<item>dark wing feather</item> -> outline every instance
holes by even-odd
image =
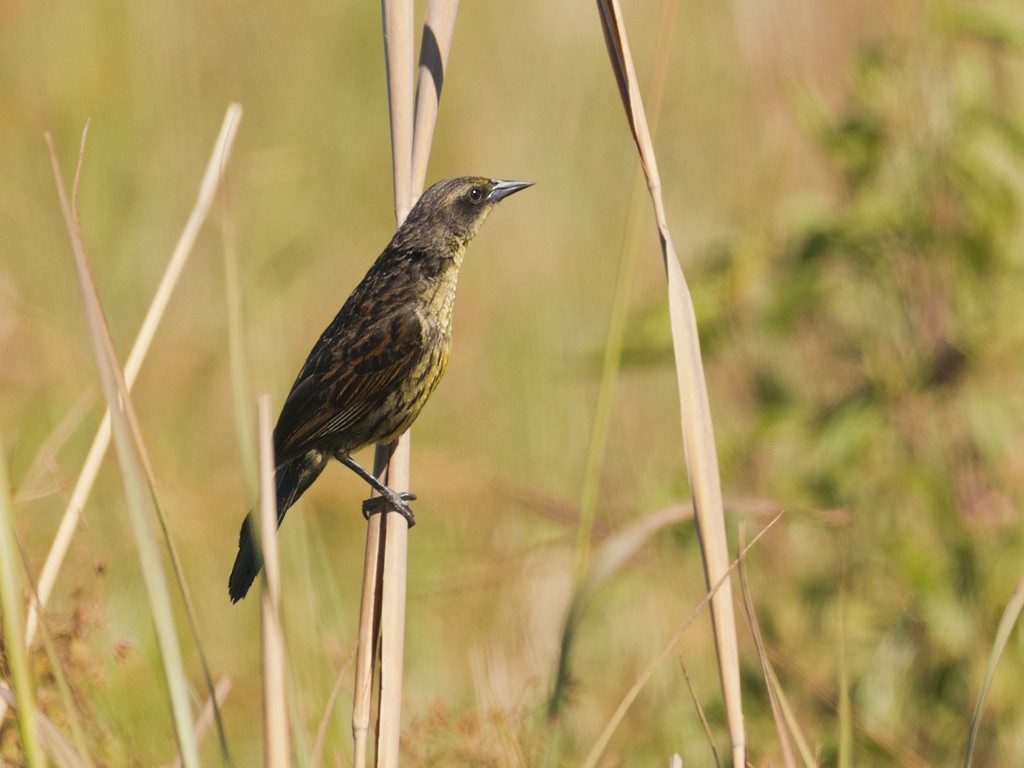
[[[399,383],[413,371],[422,352],[422,326],[416,314],[408,309],[398,309],[362,329],[358,337],[354,335],[343,311],[322,336],[310,354],[283,407],[274,434],[275,450],[278,467],[314,448],[326,446],[330,449],[355,450],[377,437],[362,435],[359,425]]]

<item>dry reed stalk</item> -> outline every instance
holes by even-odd
[[[433,137],[442,86],[452,39],[459,0],[431,0],[427,6],[420,52],[412,157],[412,173],[411,186],[412,194],[418,198],[424,188],[429,155]]]
[[[380,768],[397,767],[399,758],[407,570],[408,524],[400,514],[389,511],[371,517],[368,523],[356,664],[352,726],[356,768],[365,766],[372,697],[373,667],[379,647],[381,675],[378,706],[376,765]],[[428,3],[420,65],[420,107],[413,115],[413,3],[407,0],[382,0],[382,12],[393,160],[396,223],[400,226],[422,188],[458,0],[432,0]],[[375,453],[374,474],[394,490],[409,489],[410,433],[406,432],[393,445],[378,445]],[[437,45],[426,44],[431,38]]]
[[[73,186],[72,202],[68,201],[56,154],[49,133],[45,134],[62,212],[73,253],[75,270],[84,306],[89,333],[105,399],[111,415],[111,426],[126,496],[128,511],[159,649],[180,753],[186,768],[199,765],[198,750],[192,729],[192,718],[187,681],[166,578],[152,522],[156,500],[154,487],[144,479],[153,474],[141,435],[141,431],[121,368],[117,361],[105,316],[88,263],[78,211],[78,192],[86,135],[84,131]]]
[[[406,217],[411,206],[413,196],[411,187],[414,116],[413,106],[414,92],[414,15],[413,0],[381,0],[382,16],[393,164],[394,196],[396,223],[400,226]]]
[[[367,537],[365,553],[359,626],[356,651],[355,676],[353,695],[352,727],[354,747],[354,768],[365,768],[373,684],[373,666],[376,658],[379,623],[379,604],[377,599],[381,569],[380,556],[382,552],[380,545],[380,515],[373,515],[367,524]]]
[[[287,768],[290,763],[289,735],[283,634],[279,615],[280,595],[279,560],[276,532],[277,526],[273,440],[272,436],[273,426],[269,395],[265,394],[259,398],[258,407],[260,500],[259,505],[261,550],[264,560],[261,602],[262,669],[263,691],[264,751],[265,765],[269,768]]]
[[[229,157],[242,112],[239,104],[230,104],[201,183],[196,202],[174,250],[138,333],[124,368],[126,386],[129,392],[135,381],[169,301],[216,195],[220,175]],[[32,602],[26,624],[26,642],[31,645],[37,628],[38,612],[46,606],[67,552],[111,439],[110,410],[104,416],[78,478],[38,580],[38,602]]]
[[[402,581],[401,593],[404,597],[405,563],[390,562],[390,572],[384,574],[388,546],[407,551],[408,526],[405,521],[388,526],[384,524],[384,517],[394,518],[394,513],[386,511],[369,518],[356,662],[353,711],[354,765],[358,768],[366,765],[366,752],[371,706],[374,664],[378,650],[377,638],[381,638],[381,685],[378,705],[376,766],[397,766],[400,723],[402,648],[404,644],[404,614],[397,626],[391,625],[397,609],[391,605],[385,613],[384,600],[395,595],[395,590],[385,588],[384,582]],[[381,0],[393,164],[394,202],[397,225],[403,222],[411,206],[411,163],[413,128],[413,9],[411,0]],[[393,446],[378,445],[375,452],[374,474],[392,489],[401,490],[408,488],[410,436],[407,431]],[[402,637],[392,637],[392,631],[402,631]],[[401,566],[401,573],[395,573],[396,564]],[[385,667],[390,667],[389,675],[382,673]]]
[[[383,549],[383,576],[380,621],[380,690],[378,716],[376,765],[380,768],[397,768],[399,761],[402,683],[403,677],[408,524],[399,513],[389,512],[382,521]],[[408,488],[408,480],[396,487]]]
[[[651,196],[660,238],[668,285],[668,294],[684,448],[707,584],[720,584],[711,603],[711,615],[731,741],[733,764],[742,767],[746,761],[746,738],[743,720],[738,650],[731,584],[728,580],[729,557],[714,436],[693,306],[667,224],[655,154],[618,0],[597,0],[608,51]]]

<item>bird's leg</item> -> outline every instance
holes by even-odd
[[[370,515],[383,511],[385,501],[394,511],[401,513],[407,521],[410,528],[416,524],[413,513],[407,502],[416,499],[416,494],[408,492],[397,492],[382,483],[364,468],[349,455],[338,453],[334,456],[342,463],[357,474],[382,495],[363,501],[363,515],[368,519]]]

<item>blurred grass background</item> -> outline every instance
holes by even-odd
[[[852,686],[856,764],[949,764],[960,756],[997,621],[1022,568],[1024,257],[1024,12],[1011,1],[696,3],[678,4],[656,144],[671,222],[698,313],[728,509],[757,527],[765,521],[748,498],[789,511],[749,561],[751,587],[768,647],[802,725],[826,764],[836,760],[841,623]],[[81,190],[85,237],[118,352],[124,357],[187,214],[226,104],[239,100],[245,112],[220,205],[196,248],[134,393],[187,572],[214,674],[234,681],[224,712],[237,765],[255,765],[259,752],[258,612],[249,601],[231,609],[225,587],[241,518],[251,500],[235,430],[228,361],[222,229],[231,228],[239,251],[251,388],[281,402],[310,346],[393,232],[391,168],[379,9],[375,3],[70,3],[0,1],[0,414],[22,539],[37,574],[101,414],[96,374],[41,133],[50,130],[69,170],[84,120],[92,119]],[[404,745],[407,765],[536,765],[553,744],[543,716],[569,590],[579,494],[636,162],[593,6],[525,1],[461,4],[427,181],[469,173],[534,180],[538,186],[496,213],[470,251],[460,285],[453,358],[445,380],[413,431],[412,480],[420,523],[411,536]],[[117,468],[108,458],[50,606],[101,763],[143,765],[168,762],[175,746]],[[366,491],[351,473],[332,469],[307,495],[281,531],[284,605],[298,755],[309,752],[330,689],[353,649],[365,528],[357,506]],[[651,215],[642,203],[626,346],[601,480],[597,536],[669,504],[687,500],[661,265]],[[558,760],[577,763],[627,686],[704,593],[696,539],[689,525],[657,538],[600,595],[579,633]],[[612,743],[607,765],[661,765],[673,750],[694,766],[713,762],[678,663],[667,662],[633,707]],[[1018,630],[990,693],[976,765],[1024,764],[1024,650]],[[714,653],[706,623],[692,629],[678,647],[720,744],[725,745]],[[778,763],[779,749],[753,645],[745,636],[746,713],[754,764]],[[649,1],[624,8],[641,79],[651,74],[663,4]],[[330,723],[327,763],[348,764],[350,697],[343,693]],[[92,406],[51,456],[39,448],[86,397]],[[8,719],[0,732],[1,754],[17,761],[17,733]],[[61,722],[42,659],[38,665],[43,705]],[[206,738],[205,760],[217,761],[215,739]]]

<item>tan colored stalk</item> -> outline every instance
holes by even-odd
[[[417,198],[424,188],[427,168],[443,82],[450,50],[459,0],[431,0],[427,7],[421,44],[417,88],[417,95],[412,153],[412,171],[411,190]]]
[[[216,195],[220,174],[228,159],[242,112],[239,104],[230,104],[201,183],[197,200],[171,256],[166,269],[138,333],[124,368],[126,387],[131,390],[177,283]],[[38,602],[31,605],[26,624],[26,642],[31,645],[37,628],[37,611],[46,606],[102,462],[111,441],[110,410],[104,416],[81,471],[38,580]]]
[[[376,765],[380,768],[398,768],[399,758],[402,689],[404,660],[405,601],[406,597],[408,524],[399,513],[389,512],[383,522],[382,531],[384,540],[383,573],[380,624],[380,692],[378,716],[377,751]],[[408,488],[408,481],[396,480],[397,474],[389,473],[389,480],[399,488]],[[404,464],[408,468],[408,454]]]
[[[379,647],[381,668],[377,723],[377,767],[388,768],[398,766],[399,758],[407,572],[408,524],[400,514],[390,511],[372,516],[368,523],[356,664],[353,711],[354,766],[365,767],[373,684],[373,667]],[[432,0],[428,3],[420,63],[419,100],[415,116],[413,112],[413,3],[396,0],[381,0],[386,59],[394,177],[396,223],[400,226],[422,189],[458,0]],[[373,473],[394,490],[409,489],[410,435],[408,431],[392,445],[377,445]]]
[[[407,549],[408,526],[402,517],[389,511],[369,517],[363,587],[356,658],[353,712],[354,764],[358,768],[366,765],[367,736],[370,722],[374,664],[378,653],[377,637],[381,638],[381,685],[377,723],[377,766],[397,766],[400,726],[401,687],[404,639],[404,615],[394,624],[396,608],[391,605],[385,613],[384,601],[396,595],[396,590],[385,588],[384,581],[402,580],[400,591],[404,599],[405,566],[391,559],[389,572],[385,573],[388,548],[393,546],[404,554]],[[397,225],[403,222],[411,206],[411,162],[413,127],[413,6],[408,0],[381,0],[393,163],[394,203]],[[394,490],[408,489],[410,449],[410,436],[407,431],[394,446],[377,445],[373,473]],[[383,525],[385,515],[390,525]]]
[[[366,768],[368,737],[371,708],[374,663],[376,658],[379,623],[379,604],[377,599],[381,569],[380,556],[380,515],[374,515],[368,522],[362,588],[362,593],[356,654],[352,725],[354,748],[354,768]]]
[[[290,763],[288,716],[286,691],[284,642],[279,612],[280,598],[279,559],[276,533],[277,523],[273,442],[272,435],[273,425],[269,395],[265,394],[259,398],[258,406],[259,446],[259,481],[260,543],[264,562],[261,601],[262,667],[263,693],[264,751],[265,765],[269,768],[287,768]]]
[[[412,201],[411,180],[414,117],[413,106],[414,33],[413,0],[381,0],[382,16],[393,164],[394,200],[397,225],[401,224],[408,214]]]
[[[734,766],[744,766],[746,761],[746,738],[743,719],[737,638],[731,585],[728,579],[729,557],[714,436],[693,306],[668,227],[655,155],[629,47],[624,23],[617,0],[597,0],[609,54],[652,199],[661,243],[668,284],[668,295],[684,447],[707,585],[720,584],[711,603],[711,615],[730,736]]]

